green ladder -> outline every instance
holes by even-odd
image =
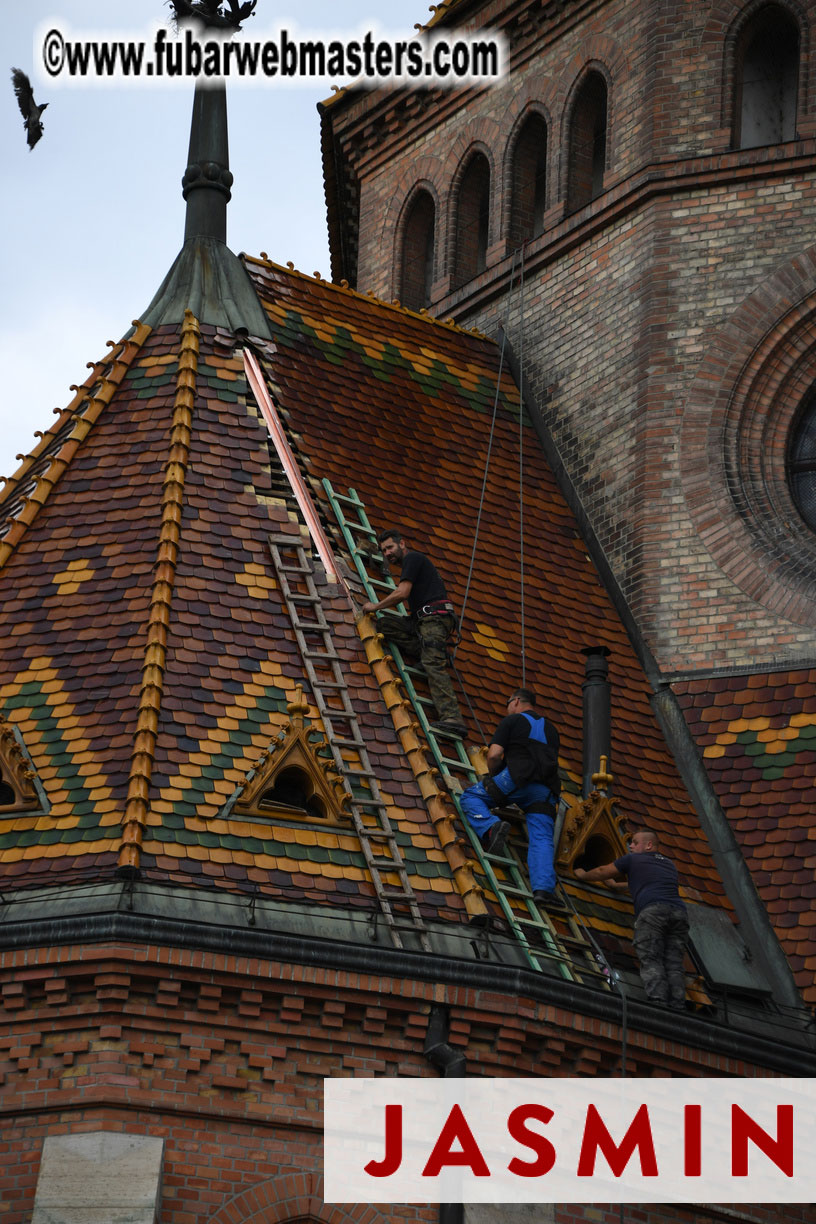
[[[415,681],[425,677],[422,669],[407,664],[396,646],[390,645],[389,649],[437,766],[448,787],[488,888],[493,894],[530,967],[544,973],[554,961],[560,975],[569,981],[581,980],[584,975],[597,981],[602,954],[561,888],[564,902],[561,907],[568,933],[558,931],[547,912],[535,903],[521,862],[509,844],[502,856],[488,853],[462,813],[458,793],[478,780],[478,775],[460,739],[433,730],[427,711],[432,705],[430,698],[417,691]],[[353,488],[344,495],[336,493],[328,479],[323,479],[322,485],[357,573],[369,599],[376,602],[396,586],[390,575],[374,576],[371,571],[383,563],[375,531],[368,519],[364,504]]]

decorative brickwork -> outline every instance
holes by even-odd
[[[816,626],[816,536],[801,518],[793,502],[786,476],[786,458],[793,422],[816,382],[816,354],[813,341],[816,324],[816,248],[811,247],[782,267],[742,303],[723,327],[711,338],[688,395],[681,432],[680,471],[686,502],[699,535],[720,568],[750,597],[790,621],[810,627]]]

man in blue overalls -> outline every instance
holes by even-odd
[[[490,777],[464,791],[460,801],[463,812],[489,854],[502,854],[511,825],[501,820],[492,809],[514,804],[520,807],[525,815],[528,833],[528,872],[535,902],[546,902],[553,899],[557,880],[553,865],[554,852],[553,841],[554,821],[560,789],[558,770],[559,735],[553,723],[535,712],[535,695],[528,689],[521,688],[514,691],[507,703],[507,716],[499,723],[487,752],[487,763]]]

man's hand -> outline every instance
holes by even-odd
[[[602,882],[612,887],[628,887],[625,875],[618,870],[612,862],[588,870],[578,867],[573,867],[573,874],[577,880],[596,882]]]
[[[362,612],[367,614],[371,614],[378,610],[378,604],[370,601],[366,601],[362,606]]]

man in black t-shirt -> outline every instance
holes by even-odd
[[[685,1010],[684,952],[689,929],[686,907],[679,894],[677,870],[672,861],[660,853],[657,834],[649,830],[641,829],[632,834],[629,841],[629,853],[610,863],[588,870],[576,868],[574,874],[579,880],[621,882],[626,881],[633,899],[635,916],[634,944],[640,963],[640,974],[647,996],[654,1002],[678,1010]]]
[[[538,904],[553,900],[557,881],[554,869],[554,820],[560,788],[558,769],[559,735],[550,720],[535,713],[535,695],[529,689],[519,688],[507,701],[507,716],[499,723],[487,752],[487,763],[490,777],[464,791],[460,799],[462,811],[490,855],[501,855],[510,831],[509,822],[502,821],[492,809],[513,804],[519,806],[525,814],[528,834],[528,871],[534,899]]]
[[[369,614],[392,608],[405,600],[409,609],[409,617],[386,611],[378,620],[378,627],[387,639],[409,654],[418,655],[427,677],[431,697],[439,718],[432,726],[435,732],[455,738],[463,738],[467,731],[447,669],[447,641],[456,628],[456,618],[443,581],[432,562],[422,553],[409,549],[401,533],[395,529],[381,532],[378,538],[383,555],[388,562],[401,565],[400,579],[394,590],[378,602],[367,601],[361,610]]]

